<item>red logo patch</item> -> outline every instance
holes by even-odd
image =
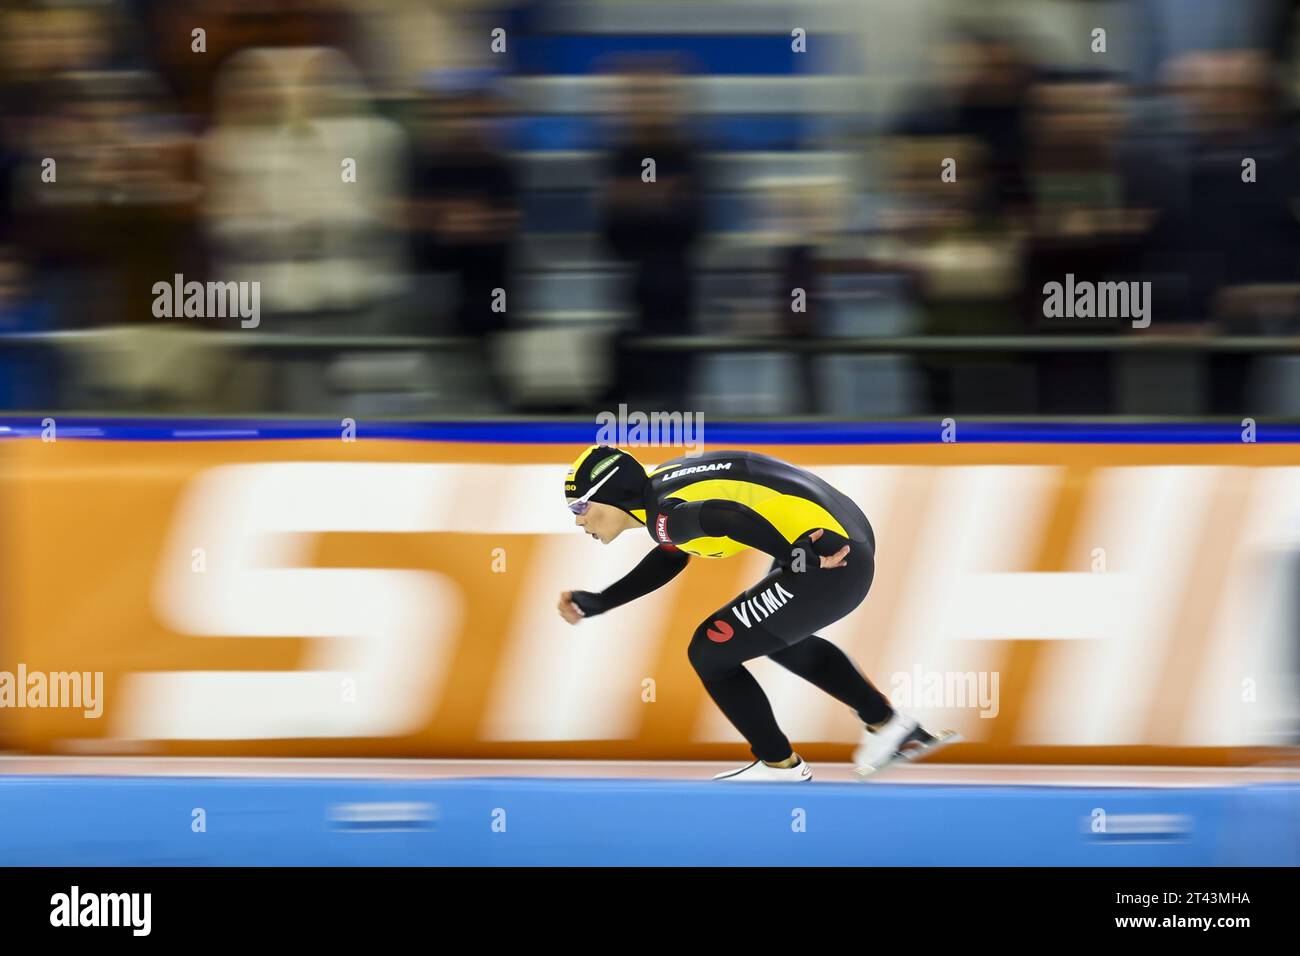
[[[668,515],[661,514],[656,517],[655,530],[656,536],[658,540],[664,543],[671,543],[667,530],[667,526]]]
[[[713,622],[714,626],[717,630],[711,628],[706,630],[706,636],[711,640],[717,643],[722,643],[731,639],[734,634],[734,629],[725,621],[719,619]]]

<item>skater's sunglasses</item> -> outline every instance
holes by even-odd
[[[581,497],[569,503],[568,507],[571,512],[577,516],[581,516],[587,513],[590,507],[592,495],[620,469],[617,465],[603,478],[589,489],[588,492]]]

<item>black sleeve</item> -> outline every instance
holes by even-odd
[[[592,616],[628,603],[657,589],[670,581],[686,567],[690,556],[683,552],[661,546],[653,549],[625,576],[598,594],[582,591],[573,592],[572,599],[586,616]]]
[[[792,560],[793,545],[765,518],[751,508],[738,502],[717,499],[698,502],[698,522],[703,532],[710,537],[725,537],[768,554],[784,564]]]
[[[773,524],[755,510],[741,503],[722,499],[712,499],[698,502],[679,504],[668,513],[667,530],[673,541],[681,541],[700,536],[725,537],[770,555],[783,565],[793,563],[795,551],[805,550],[805,561],[816,556],[829,556],[848,540],[828,529],[823,529],[823,536],[814,544],[806,535],[790,543]],[[812,560],[811,567],[818,567],[818,561]]]

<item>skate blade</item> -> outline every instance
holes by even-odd
[[[950,744],[962,741],[964,739],[960,733],[950,730],[946,730],[935,735],[933,740],[927,744],[916,744],[908,748],[907,752],[898,752],[887,762],[877,767],[868,765],[855,768],[855,772],[861,779],[877,775],[886,769],[901,761],[913,762],[938,750]]]

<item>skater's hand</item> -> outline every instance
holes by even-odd
[[[573,591],[565,591],[561,593],[558,608],[560,614],[565,621],[572,625],[576,625],[585,616],[582,611],[572,599],[573,595]]]
[[[824,569],[841,567],[847,565],[847,557],[851,548],[846,544],[837,551],[829,555],[819,554],[820,567]],[[818,529],[809,534],[809,540],[815,544],[824,534],[824,529]]]

